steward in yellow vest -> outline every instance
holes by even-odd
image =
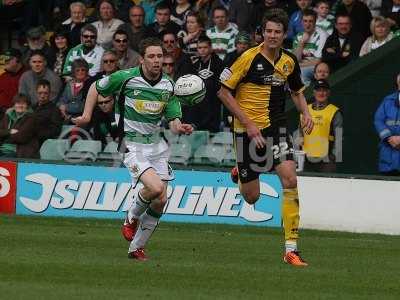
[[[306,153],[307,159],[305,165],[305,170],[309,171],[332,172],[336,171],[336,150],[342,150],[335,146],[337,145],[341,147],[341,142],[343,119],[338,107],[329,103],[328,99],[330,94],[330,88],[329,83],[325,80],[319,80],[315,83],[314,90],[314,99],[313,103],[308,105],[309,111],[312,117],[314,124],[313,131],[309,134],[302,133],[304,138],[303,149]]]

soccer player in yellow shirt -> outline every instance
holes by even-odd
[[[297,266],[307,266],[306,262],[301,258],[297,249],[299,218],[299,200],[297,186],[296,166],[293,157],[293,146],[286,133],[285,102],[285,84],[289,86],[294,103],[302,114],[302,124],[305,132],[312,132],[313,124],[303,93],[304,86],[301,80],[300,68],[296,57],[290,52],[281,47],[288,27],[288,16],[282,9],[272,9],[264,16],[263,27],[264,42],[259,45],[244,52],[229,69],[225,69],[221,75],[222,86],[218,93],[219,97],[224,104],[234,115],[234,131],[238,174],[240,191],[246,202],[253,204],[259,199],[260,191],[259,174],[270,170],[274,168],[281,181],[283,188],[283,206],[282,211],[285,236],[285,253],[283,258],[286,263]]]

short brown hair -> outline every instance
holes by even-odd
[[[13,104],[22,102],[26,103],[29,107],[31,104],[31,102],[28,96],[24,94],[20,93],[16,94],[13,98],[13,103],[15,103]]]
[[[265,26],[267,22],[272,22],[280,24],[282,24],[284,29],[284,32],[287,32],[289,20],[287,13],[282,9],[278,8],[273,8],[275,9],[268,10],[265,14],[263,20],[263,29],[265,29]]]
[[[162,41],[159,39],[154,37],[150,37],[141,41],[139,45],[139,53],[143,58],[145,54],[147,48],[151,46],[158,46],[162,48]]]

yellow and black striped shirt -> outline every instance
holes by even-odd
[[[246,51],[236,60],[230,68],[231,76],[221,82],[225,87],[235,91],[235,97],[239,106],[246,115],[261,129],[273,126],[281,126],[285,121],[285,85],[287,83],[291,91],[297,93],[304,90],[304,86],[301,79],[301,73],[299,64],[294,54],[285,49],[281,49],[279,56],[275,62],[270,60],[262,54],[263,43]],[[234,127],[236,132],[240,132],[245,130],[244,126],[235,118]]]

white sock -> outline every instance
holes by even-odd
[[[140,248],[144,248],[147,242],[150,238],[152,234],[155,230],[159,222],[161,215],[156,212],[149,207],[144,214],[140,217],[140,221],[134,238],[130,244],[129,248],[128,253],[132,252]]]
[[[285,242],[285,254],[289,253],[287,252],[297,251],[297,242],[292,240],[289,240]]]
[[[151,202],[143,198],[139,191],[137,196],[131,207],[129,208],[128,213],[128,219],[130,223],[132,220],[133,219],[139,219],[140,217],[146,210],[149,207],[150,203]]]

